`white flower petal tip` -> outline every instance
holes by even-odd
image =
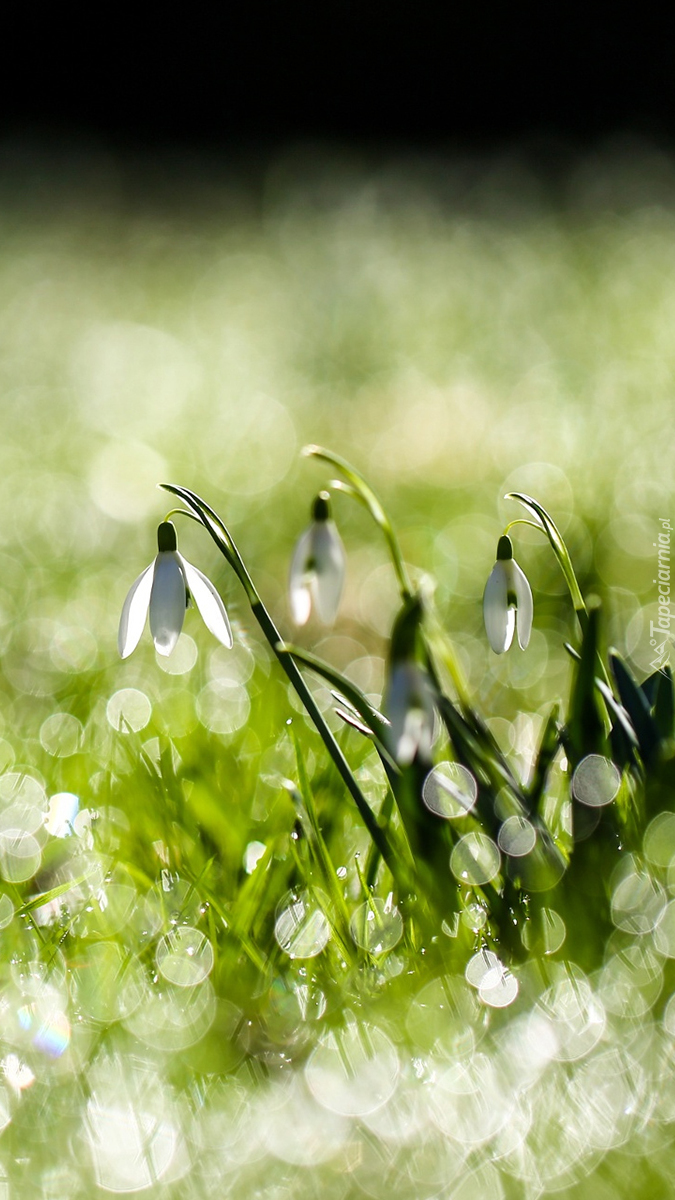
[[[513,560],[512,565],[514,590],[516,597],[516,611],[517,615],[516,624],[519,646],[524,650],[529,643],[533,619],[533,597],[529,583],[522,569]]]
[[[233,648],[233,637],[229,620],[222,599],[214,586],[206,576],[181,556],[180,557],[189,593],[194,600],[207,628],[226,648]]]
[[[118,634],[118,649],[122,658],[128,657],[138,645],[148,614],[151,633],[157,653],[163,656],[171,655],[181,633],[189,599],[191,595],[207,627],[222,644],[229,648],[233,645],[232,632],[225,608],[213,584],[200,572],[183,558],[177,551],[175,530],[171,522],[163,522],[158,529],[158,553],[155,559],[135,581],[126,597],[121,616]]]
[[[141,573],[132,585],[128,593],[123,606],[118,633],[118,648],[120,656],[124,659],[130,655],[137,646],[143,631],[147,616],[153,580],[154,562]]]
[[[302,582],[292,582],[290,586],[290,602],[292,615],[294,623],[298,626],[302,626],[306,624],[310,616],[312,604],[312,598],[310,586],[306,583]]]
[[[167,657],[175,647],[183,625],[187,602],[187,588],[180,558],[176,551],[159,552],[155,561],[155,570],[149,606],[150,629],[157,652]]]
[[[289,578],[289,597],[292,616],[295,624],[299,626],[306,624],[313,608],[320,622],[326,625],[333,624],[337,615],[345,578],[346,558],[343,544],[335,524],[330,518],[329,498],[327,493],[320,493],[315,502],[313,510],[314,520],[297,541],[291,563]]]
[[[387,691],[385,709],[389,722],[387,737],[393,756],[401,766],[409,766],[417,756],[425,760],[430,758],[434,731],[434,710],[431,689],[427,678],[423,672],[413,661],[401,661],[393,667]]]
[[[530,639],[533,616],[533,600],[530,585],[525,575],[513,558],[510,539],[505,534],[499,541],[497,558],[486,584],[483,599],[483,611],[485,628],[490,646],[495,653],[500,654],[509,649],[516,631],[520,649],[526,649]]]

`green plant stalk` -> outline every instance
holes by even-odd
[[[369,737],[378,755],[389,785],[389,790],[380,817],[380,827],[386,830],[400,860],[406,863],[409,870],[414,873],[415,861],[407,839],[396,847],[396,832],[389,825],[397,782],[402,772],[377,732],[379,728],[383,733],[389,724],[377,710],[372,707],[358,687],[334,668],[308,651],[287,643],[279,646],[279,652],[289,654],[329,683],[333,689],[333,694],[353,708],[360,718],[356,726],[364,735]],[[373,843],[369,860],[374,862],[373,870],[375,875],[381,855]],[[349,723],[355,724],[351,713],[339,708],[337,712]],[[403,838],[405,833],[400,831]]]
[[[425,617],[423,635],[427,650],[427,656],[430,669],[435,658],[439,660],[445,668],[450,676],[462,708],[471,711],[471,705],[467,685],[450,640],[440,621],[433,604],[426,603],[425,608]],[[433,672],[437,685],[440,689],[437,672],[434,668]]]
[[[326,914],[339,938],[342,951],[348,959],[352,957],[352,943],[349,930],[349,916],[343,895],[322,833],[307,771],[296,729],[291,724],[290,731],[295,751],[299,785],[299,799],[302,804],[309,828],[305,831],[314,857],[324,882],[334,910],[332,917]]]
[[[398,768],[379,733],[385,733],[388,723],[368,702],[360,689],[334,668],[308,651],[289,643],[281,643],[278,648],[280,653],[288,654],[329,683],[333,689],[342,695],[358,714],[366,727],[380,755],[394,772],[398,772]]]
[[[505,495],[504,499],[514,499],[535,515],[539,522],[534,526],[543,530],[546,534],[556,557],[563,572],[578,619],[583,630],[587,613],[586,605],[573,568],[572,561],[562,536],[554,522],[542,505],[527,494],[518,492],[510,492]]]
[[[378,848],[373,844],[370,849],[366,862],[365,875],[366,884],[369,889],[373,888],[375,884],[379,865],[381,858]],[[386,793],[382,806],[381,813],[381,818],[386,829],[390,821],[393,813],[395,802],[394,795],[391,786],[389,786]]]
[[[515,500],[536,517],[537,521],[534,527],[545,533],[563,573],[582,634],[585,634],[588,621],[588,609],[575,574],[571,558],[563,538],[555,523],[546,510],[539,502],[525,493],[509,492],[503,498]],[[598,652],[597,658],[602,679],[607,686],[611,686],[606,669]]]
[[[368,510],[384,537],[393,563],[402,597],[404,601],[412,596],[412,588],[394,528],[382,504],[376,494],[355,468],[345,460],[322,447],[314,445],[304,446],[302,453],[306,456],[316,457],[339,470],[348,482],[333,481],[332,485],[361,501]]]
[[[283,640],[259,595],[231,535],[216,513],[199,497],[188,489],[168,484],[161,484],[164,489],[178,496],[198,515],[207,531],[242,583],[254,615],[268,643],[303,704],[352,798],[367,829],[398,885],[408,889],[409,883],[402,875],[399,863],[386,835],[363,795],[339,746],[327,724],[292,657],[279,649]]]
[[[370,486],[355,468],[343,458],[324,448],[314,445],[303,447],[303,455],[316,457],[341,471],[348,482],[341,480],[331,480],[331,487],[341,491],[363,504],[384,536],[397,579],[403,604],[412,598],[413,591],[394,527],[379,498]],[[465,681],[451,645],[438,619],[434,614],[432,634],[438,655],[448,671],[461,702],[468,707],[469,699]]]

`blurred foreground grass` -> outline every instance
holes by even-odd
[[[471,692],[518,771],[526,776],[545,707],[568,694],[571,615],[557,566],[537,536],[518,534],[518,556],[536,592],[531,648],[496,659],[483,636],[480,600],[514,488],[538,496],[562,527],[584,588],[603,596],[608,634],[641,678],[649,672],[659,518],[672,518],[675,261],[675,164],[639,146],[574,163],[551,189],[516,157],[486,162],[378,161],[294,151],[267,165],[116,161],[98,152],[49,157],[16,145],[0,156],[0,650],[0,832],[3,1048],[0,1157],[7,1196],[72,1197],[150,1189],[153,1195],[296,1197],[531,1197],[566,1188],[569,1195],[668,1195],[673,1162],[675,1021],[668,1013],[672,954],[643,942],[616,945],[597,979],[563,967],[564,946],[520,970],[518,999],[503,1013],[482,1005],[460,975],[444,973],[442,948],[416,943],[387,894],[379,897],[380,942],[368,941],[358,867],[368,841],[254,628],[237,586],[197,527],[181,529],[181,549],[217,582],[234,623],[235,651],[217,648],[191,613],[174,656],[157,661],[148,638],[127,663],[115,657],[116,622],[130,582],[154,555],[154,530],[169,504],[154,484],[168,479],[197,488],[227,519],[281,630],[291,632],[285,590],[290,552],[325,473],[297,455],[304,442],[327,443],[366,471],[394,516],[414,578],[433,573],[440,612],[459,652]],[[394,578],[364,516],[337,495],[336,514],[349,554],[347,593],[334,631],[310,626],[303,640],[377,697],[382,690],[384,650],[397,602]],[[288,719],[298,728],[327,843],[355,921],[352,945],[341,945],[303,891],[309,871],[285,780],[298,776]],[[350,730],[339,735],[374,806],[385,791],[366,743]],[[464,921],[467,957],[480,941],[480,913]],[[29,910],[30,898],[66,882],[70,890]]]

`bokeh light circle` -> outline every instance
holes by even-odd
[[[196,708],[199,719],[204,726],[213,732],[222,735],[230,735],[242,728],[247,723],[250,712],[250,700],[246,688],[230,680],[220,678],[206,685],[198,695]]]
[[[161,938],[158,944],[155,957],[158,969],[165,979],[179,987],[193,987],[202,982],[210,973],[214,964],[214,953],[212,945],[205,934],[193,927],[179,925]]]
[[[396,1089],[400,1067],[397,1051],[388,1036],[375,1025],[352,1023],[341,1029],[331,1030],[324,1034],[312,1054],[305,1069],[305,1077],[311,1093],[324,1108],[343,1116],[358,1117],[375,1111],[388,1101]]]
[[[69,757],[77,753],[80,747],[82,736],[82,724],[75,716],[66,712],[52,713],[43,723],[40,730],[40,741],[44,749],[51,755],[55,757]]]
[[[532,824],[526,817],[519,815],[512,815],[503,822],[498,835],[498,845],[502,852],[512,857],[521,857],[530,853],[534,848],[536,841],[536,830]]]
[[[330,939],[330,926],[324,913],[314,898],[307,891],[291,898],[289,903],[278,913],[274,930],[275,938],[279,946],[289,957],[302,959],[315,957],[324,949]]]
[[[462,837],[454,847],[450,857],[450,868],[457,881],[467,886],[479,886],[489,882],[497,876],[500,870],[501,858],[499,849],[495,842],[485,834],[478,832],[471,832]]]
[[[356,944],[371,954],[382,954],[392,949],[399,941],[403,932],[403,922],[399,912],[390,899],[385,901],[378,897],[373,897],[356,909],[350,920],[350,932]]]
[[[571,781],[571,793],[577,801],[589,807],[602,807],[612,802],[617,796],[621,782],[621,775],[617,767],[610,759],[598,754],[590,754],[580,761],[574,772]]]
[[[459,819],[472,810],[476,802],[478,791],[476,779],[469,770],[460,764],[450,761],[437,764],[429,773],[424,781],[422,793],[424,804],[435,815],[448,819]]]
[[[150,720],[152,712],[151,702],[145,693],[135,688],[124,688],[115,692],[108,701],[106,708],[106,715],[109,723],[115,731],[125,732],[128,728],[135,733],[146,727]]]

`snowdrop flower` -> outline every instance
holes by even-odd
[[[289,583],[290,602],[293,619],[296,625],[303,625],[307,622],[313,605],[320,620],[325,624],[332,624],[336,616],[343,587],[345,572],[345,553],[342,541],[330,514],[330,498],[328,492],[320,492],[313,505],[313,522],[301,536],[296,544],[291,563]]]
[[[136,580],[130,589],[123,606],[118,633],[118,649],[122,658],[128,657],[138,644],[149,612],[150,628],[157,652],[165,656],[169,655],[176,645],[181,631],[188,602],[193,599],[207,627],[222,644],[231,649],[233,641],[230,625],[223,603],[214,586],[205,576],[178,553],[175,528],[172,522],[166,520],[157,527],[158,553],[155,559]]]
[[[430,761],[434,729],[433,689],[429,677],[415,659],[422,608],[419,597],[411,597],[404,605],[395,621],[391,639],[389,668],[384,707],[389,723],[388,738],[394,758],[402,766],[410,765],[416,757]]]
[[[425,761],[430,760],[434,728],[434,712],[431,689],[428,678],[418,665],[413,662],[401,662],[393,666],[389,682],[385,704],[385,710],[390,723],[389,738],[396,761],[403,766],[409,765],[417,756]]]
[[[519,646],[524,650],[529,643],[533,616],[533,601],[531,589],[526,576],[514,560],[511,540],[506,534],[498,540],[497,559],[486,584],[483,600],[484,621],[488,639],[493,651],[498,654],[506,651],[510,647],[516,628]]]

